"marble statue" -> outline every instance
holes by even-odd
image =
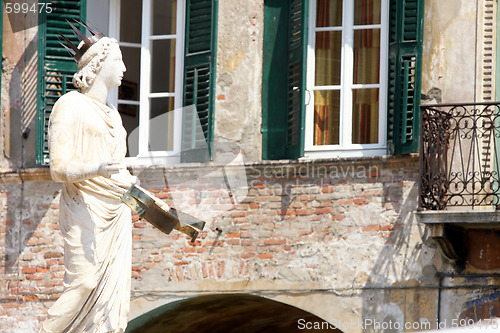
[[[117,40],[103,36],[86,47],[78,59],[78,70],[72,81],[81,92],[72,91],[61,97],[54,106],[49,123],[50,172],[54,181],[64,183],[60,200],[60,227],[64,240],[64,260],[65,272],[63,293],[48,311],[48,318],[42,325],[40,332],[122,332],[126,330],[130,299],[132,233],[131,210],[121,201],[121,197],[138,180],[125,169],[126,135],[118,110],[106,103],[111,88],[119,86],[126,70]],[[83,41],[78,47],[80,51],[85,45]]]

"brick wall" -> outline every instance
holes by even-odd
[[[207,217],[208,225],[194,244],[187,237],[175,231],[168,235],[162,234],[145,221],[133,218],[132,317],[170,300],[207,293],[240,292],[256,294],[290,303],[329,320],[346,320],[379,315],[370,306],[374,289],[390,290],[411,280],[410,290],[436,281],[425,277],[424,267],[434,267],[435,251],[425,243],[422,227],[415,223],[413,216],[417,200],[418,159],[414,156],[330,160],[261,162],[225,166],[226,181],[213,173],[222,169],[193,164],[163,168],[157,167],[133,170],[140,177],[142,185],[170,204],[196,215]],[[63,265],[63,245],[57,222],[60,185],[50,181],[47,170],[32,169],[19,172],[5,172],[0,177],[2,213],[0,223],[0,327],[15,332],[36,332],[38,321],[44,319],[48,308],[62,291]],[[435,315],[435,290],[431,289],[423,305],[425,316]],[[405,296],[398,301],[387,298],[387,304],[397,303],[405,314]],[[324,304],[337,306],[334,312]],[[227,192],[227,183],[233,189]],[[246,180],[241,180],[242,170]]]
[[[312,276],[323,277],[327,259],[304,260],[308,255],[303,253],[308,246],[318,247],[322,244],[341,244],[352,237],[365,235],[382,246],[391,242],[391,236],[402,224],[398,216],[404,196],[403,192],[414,185],[417,174],[415,159],[364,160],[353,162],[305,162],[301,163],[286,161],[245,165],[249,189],[247,198],[233,206],[229,198],[220,196],[220,187],[215,184],[206,184],[207,191],[193,189],[195,185],[163,186],[153,183],[152,179],[165,179],[157,176],[160,170],[147,170],[142,173],[142,185],[150,189],[169,204],[179,206],[178,200],[172,200],[170,193],[184,191],[184,210],[189,211],[189,204],[196,205],[196,197],[221,197],[217,202],[210,202],[210,206],[216,213],[206,230],[194,244],[176,232],[169,236],[163,236],[144,221],[136,221],[134,233],[134,276],[138,277],[147,272],[150,267],[167,261],[171,264],[163,271],[169,281],[195,280],[209,278],[242,279],[258,277],[274,279],[282,269],[292,262],[301,261],[300,268]],[[192,170],[184,168],[166,170],[166,179],[190,178]],[[266,269],[256,271],[250,267],[263,265]],[[152,241],[162,239],[160,248]]]

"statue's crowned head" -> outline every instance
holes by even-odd
[[[93,83],[96,77],[100,71],[105,60],[114,47],[115,48],[120,49],[116,39],[107,37],[99,31],[90,28],[84,23],[75,20],[75,22],[86,28],[92,36],[88,37],[85,35],[69,21],[67,21],[71,27],[75,35],[79,38],[80,42],[77,46],[74,44],[66,37],[59,32],[62,37],[69,47],[61,43],[68,51],[72,55],[78,66],[78,70],[73,77],[73,83],[75,87],[83,91],[89,88]]]

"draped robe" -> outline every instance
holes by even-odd
[[[102,176],[88,177],[89,166],[95,167],[105,161],[116,160],[123,164],[126,151],[126,133],[117,110],[77,92],[70,92],[60,98],[53,108],[49,124],[49,148],[51,164],[51,173],[53,180],[64,183],[60,201],[59,224],[64,240],[64,260],[65,272],[63,293],[49,310],[49,317],[43,324],[41,332],[123,332],[126,327],[130,301],[131,255],[132,236],[131,231],[131,210],[119,200],[123,194],[136,180],[125,168],[108,178]]]

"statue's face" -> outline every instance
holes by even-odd
[[[126,70],[125,64],[122,59],[122,54],[118,45],[116,44],[112,44],[110,51],[102,65],[101,69],[98,75],[99,78],[102,79],[107,87],[110,88],[116,87],[120,85],[123,78],[123,74]]]

